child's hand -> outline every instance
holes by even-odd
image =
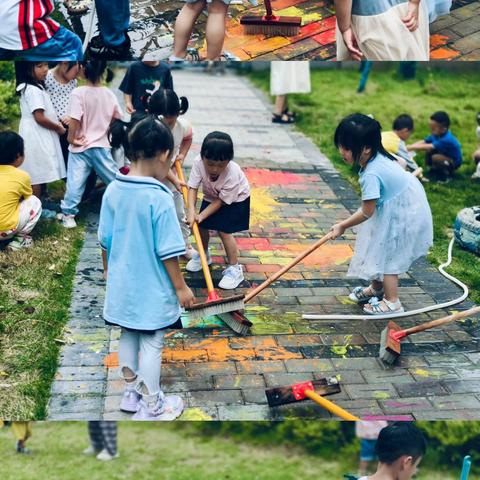
[[[176,158],[176,161],[179,161],[181,165],[183,165],[185,157],[183,154],[178,154]]]
[[[126,106],[126,112],[131,115],[132,114],[136,111],[135,108],[134,108],[132,103],[127,103]]]
[[[331,239],[334,240],[339,237],[342,236],[345,231],[345,228],[340,224],[336,224],[332,226],[330,230],[331,234]]]
[[[63,123],[59,123],[56,128],[55,130],[58,135],[64,135],[66,133],[66,129],[65,128],[62,124]]]
[[[85,145],[86,141],[85,137],[83,136],[84,137],[79,137],[75,138],[71,144],[74,146],[76,146],[80,147]]]
[[[418,29],[419,7],[419,0],[409,0],[408,5],[408,11],[406,16],[402,20],[405,25],[410,32],[413,32]]]
[[[193,226],[194,221],[195,223],[195,212],[188,211],[187,214],[187,220],[186,218],[187,223],[191,229]]]
[[[68,127],[71,121],[71,118],[69,116],[65,116],[60,119],[60,120],[62,124],[66,127]]]
[[[103,272],[103,279],[106,280],[107,280],[108,274],[108,269],[105,269]]]
[[[362,52],[360,50],[356,39],[351,27],[350,27],[342,33],[342,36],[346,46],[353,60],[358,61],[362,60],[363,56]]]
[[[196,215],[195,216],[195,220],[197,223],[198,224],[202,223],[205,219],[205,218],[202,214],[198,214]]]
[[[179,302],[182,307],[187,308],[188,308],[194,305],[195,299],[194,295],[190,288],[186,285],[182,288],[176,291]]]
[[[188,185],[184,182],[180,181],[182,180],[177,179],[174,183],[174,185],[177,191],[181,193],[182,193],[182,187],[184,187],[188,188]]]

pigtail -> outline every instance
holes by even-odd
[[[189,107],[189,103],[187,98],[183,96],[179,98],[179,115],[182,115],[186,113]]]
[[[107,83],[110,83],[114,78],[114,74],[113,70],[108,67],[107,66],[106,73],[106,79],[105,79]]]

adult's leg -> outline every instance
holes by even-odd
[[[226,4],[221,0],[212,0],[212,2],[207,5],[208,15],[206,26],[207,60],[219,60],[222,54],[225,37],[225,24],[228,8],[228,4]]]
[[[130,4],[129,0],[117,0],[113,1],[109,0],[95,0],[96,9],[98,18],[100,33],[105,45],[112,46],[118,46],[122,44],[126,41],[125,31],[128,29],[130,21]]]
[[[65,28],[61,27],[55,34],[54,36],[45,42],[33,48],[18,53],[18,55],[22,60],[31,61],[38,61],[47,59],[50,61],[81,61],[83,58],[82,43],[80,39],[76,34]]]
[[[282,115],[286,107],[286,103],[287,97],[286,95],[277,95],[275,99],[275,109],[274,113],[277,115]]]
[[[180,58],[185,58],[189,41],[192,33],[193,27],[206,5],[206,0],[199,0],[193,3],[185,3],[175,21],[174,34],[174,45],[173,56]]]

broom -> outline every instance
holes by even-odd
[[[192,319],[200,319],[208,316],[217,315],[221,316],[226,313],[242,309],[244,305],[244,295],[237,295],[226,298],[221,298],[216,291],[214,287],[198,226],[195,221],[192,228],[200,257],[202,268],[207,286],[208,294],[207,303],[198,303],[187,309]],[[246,319],[236,319],[232,324],[225,322],[235,331],[242,334],[249,329],[253,324]],[[185,180],[180,162],[176,159],[175,164],[176,172],[181,182],[185,183]],[[186,187],[182,185],[182,193],[186,204],[188,207],[188,191]]]
[[[431,321],[417,326],[402,330],[399,325],[392,321],[391,320],[381,334],[379,358],[386,364],[393,364],[400,355],[401,351],[401,345],[400,340],[412,334],[420,332],[439,326],[447,324],[466,317],[480,313],[480,307],[478,306],[473,308]]]
[[[264,0],[266,12],[265,16],[254,16],[250,15],[243,16],[240,20],[240,24],[244,26],[244,30],[246,35],[264,34],[269,35],[294,36],[298,34],[302,21],[302,17],[297,17],[277,16],[273,14],[271,3],[271,0]]]

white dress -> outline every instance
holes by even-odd
[[[270,82],[270,92],[273,96],[290,94],[291,93],[309,93],[311,92],[309,61],[271,61]]]
[[[40,109],[44,111],[45,116],[54,122],[58,122],[58,118],[48,94],[44,89],[29,84],[22,92],[20,100],[21,118],[19,128],[19,134],[24,139],[25,151],[25,161],[20,168],[30,174],[32,186],[52,182],[66,177],[66,171],[58,134],[51,130],[45,128],[38,124],[33,116],[33,112]]]
[[[427,2],[437,2],[438,0],[420,0],[419,25],[415,32],[410,32],[402,21],[408,10],[408,0],[353,0],[351,25],[360,50],[364,55],[366,60],[379,61],[429,61],[429,6]],[[338,61],[352,60],[337,24],[336,33],[337,57]]]
[[[418,179],[401,168],[398,163],[382,155],[378,155],[360,172],[360,183],[362,187],[362,199],[367,200],[377,198],[376,208],[372,217],[359,225],[355,246],[355,252],[349,266],[347,276],[371,280],[382,280],[385,274],[402,274],[408,271],[414,260],[426,255],[433,242],[433,225],[431,212],[423,186]],[[366,180],[367,176],[376,182],[380,197],[374,193],[367,195]]]

